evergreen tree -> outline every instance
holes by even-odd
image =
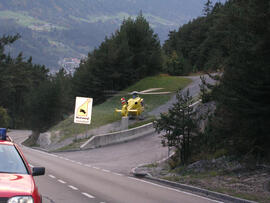
[[[219,88],[216,92],[216,99],[219,104],[219,108],[217,112],[216,132],[218,132],[217,136],[224,138],[228,151],[242,155],[251,155],[257,158],[270,158],[270,152],[269,148],[270,138],[270,123],[268,118],[270,111],[270,71],[269,66],[270,62],[269,57],[269,38],[270,34],[269,25],[270,14],[269,1],[265,0],[256,0],[242,1],[230,1],[227,5],[227,15],[222,18],[222,22],[229,22],[226,27],[223,27],[223,33],[227,33],[227,47],[229,54],[223,76]]]
[[[4,116],[5,114],[5,124],[7,121],[7,115],[10,116],[9,126],[13,128],[27,128],[31,129],[35,132],[33,136],[35,141],[37,139],[39,132],[42,132],[62,119],[71,109],[71,76],[67,74],[64,70],[61,70],[53,76],[49,76],[49,70],[44,67],[44,66],[32,64],[32,58],[25,60],[21,52],[16,58],[11,58],[10,56],[5,54],[4,50],[5,46],[12,43],[19,38],[19,34],[14,36],[5,36],[0,39],[0,105],[2,106],[1,111]]]
[[[149,24],[141,13],[135,20],[129,18],[124,20],[119,30],[118,30],[109,38],[106,37],[99,47],[92,52],[88,54],[88,58],[80,66],[76,71],[73,79],[74,83],[73,91],[76,96],[87,96],[95,97],[95,104],[105,100],[104,90],[120,90],[147,76],[154,75],[160,71],[162,67],[162,59],[160,43],[156,34],[154,34]]]
[[[155,129],[159,133],[163,132],[165,133],[162,137],[162,142],[164,146],[175,147],[180,155],[180,159],[182,164],[187,164],[189,160],[191,152],[191,137],[192,133],[196,130],[196,121],[194,116],[195,112],[191,106],[192,98],[189,94],[188,90],[184,96],[179,90],[176,95],[177,101],[173,106],[173,107],[169,109],[168,114],[161,114],[161,117],[154,124]]]
[[[5,128],[9,127],[10,118],[7,112],[7,110],[0,106],[0,127]]]
[[[64,119],[71,111],[73,104],[74,99],[71,98],[71,85],[70,87],[71,76],[66,73],[62,68],[54,75],[48,76],[46,80],[42,81],[39,85],[32,89],[27,96],[27,109],[28,115],[27,120],[28,128],[34,132],[30,138],[33,141],[30,143],[35,143],[38,138],[40,133],[44,132],[54,125],[58,122]]]
[[[10,116],[11,120],[11,127],[16,128],[20,127],[24,127],[26,123],[27,113],[25,106],[26,101],[25,100],[26,96],[29,92],[32,87],[36,87],[40,81],[45,78],[48,71],[44,66],[34,65],[33,66],[31,56],[26,62],[21,52],[16,58],[11,58],[9,54],[7,56],[4,51],[6,45],[11,44],[15,41],[20,38],[19,34],[14,36],[3,36],[0,40],[0,59],[1,57],[0,66],[0,105],[4,107],[8,112]]]
[[[199,17],[184,25],[180,27],[178,31],[174,31],[169,33],[169,39],[164,42],[163,49],[169,61],[170,61],[173,52],[176,52],[178,56],[181,56],[181,60],[183,60],[184,71],[183,74],[187,74],[193,71],[210,71],[224,68],[224,62],[228,54],[228,49],[226,49],[227,42],[226,40],[227,38],[225,34],[221,35],[219,31],[224,27],[228,26],[221,21],[220,21],[226,13],[226,6],[220,3],[216,3],[213,7],[211,1],[208,0],[206,4],[205,10],[207,10],[207,16]],[[183,69],[182,64],[178,68],[179,70]],[[165,71],[169,71],[166,68]]]
[[[205,17],[206,16],[210,14],[213,8],[212,3],[212,1],[211,0],[207,0],[206,4],[205,2],[204,13]]]

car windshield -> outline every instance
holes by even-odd
[[[25,165],[21,157],[15,147],[11,145],[0,145],[0,173],[11,173],[22,174],[26,174],[28,173]]]

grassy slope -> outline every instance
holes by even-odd
[[[15,22],[21,26],[31,28],[32,30],[32,26],[37,25],[41,26],[44,25],[48,24],[49,23],[38,19],[31,16],[25,12],[17,12],[6,10],[4,11],[0,11],[0,19],[10,19],[15,20]],[[53,25],[51,23],[51,28],[62,29],[67,29],[61,26]],[[42,30],[45,31],[50,31],[50,29],[48,30]]]
[[[120,98],[123,96],[116,96],[109,99],[105,102],[99,105],[93,107],[92,114],[92,120],[89,126],[78,124],[73,123],[73,115],[68,118],[52,128],[51,131],[55,131],[59,130],[61,131],[62,139],[65,139],[71,136],[85,132],[86,128],[93,129],[98,127],[121,119],[120,114],[115,112],[115,108],[121,108]],[[174,92],[181,88],[181,89],[188,85],[192,81],[189,79],[181,77],[165,76],[157,76],[153,77],[148,77],[142,80],[130,87],[122,92],[129,92],[135,90],[139,91],[151,88],[165,88],[161,91],[167,91]],[[145,112],[148,112],[157,107],[165,103],[170,99],[172,95],[143,95],[145,106]],[[128,99],[129,95],[125,98]]]

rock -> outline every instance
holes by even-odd
[[[198,127],[200,132],[204,132],[205,129],[208,121],[208,116],[213,114],[216,108],[216,103],[213,101],[206,103],[200,103],[196,108],[196,116],[197,120],[199,117]]]
[[[37,143],[40,147],[45,148],[51,144],[51,133],[49,132],[45,132],[47,133],[41,133],[37,141]]]

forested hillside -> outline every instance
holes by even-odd
[[[96,98],[96,103],[102,102],[106,97],[104,90],[121,90],[148,76],[157,75],[162,69],[162,56],[161,47],[157,35],[154,33],[146,19],[145,19],[141,13],[135,20],[129,18],[122,23],[119,30],[114,33],[110,38],[106,38],[104,42],[102,42],[100,46],[90,53],[88,54],[88,58],[81,64],[79,68],[75,71],[73,79],[75,91],[79,95],[84,96],[91,95]]]
[[[206,148],[196,148],[204,152],[208,150],[212,153],[219,149],[223,149],[225,154],[235,154],[246,157],[255,157],[258,162],[264,158],[269,160],[270,156],[269,146],[270,140],[269,118],[270,110],[270,63],[269,59],[270,25],[270,5],[268,0],[254,0],[246,1],[242,0],[238,1],[234,0],[227,1],[224,5],[219,3],[214,5],[208,0],[204,7],[205,15],[194,20],[180,27],[178,31],[170,32],[169,38],[165,43],[163,47],[165,54],[165,62],[164,71],[174,75],[184,75],[193,71],[223,71],[218,80],[218,86],[212,88],[212,99],[217,102],[217,109],[214,116],[203,137],[203,141],[200,145]]]
[[[43,64],[50,68],[52,67],[56,68],[58,60],[65,57],[75,57],[80,58],[96,47],[104,40],[105,36],[109,36],[118,29],[122,21],[130,16],[134,18],[142,11],[144,15],[154,30],[158,34],[161,41],[166,40],[169,30],[177,29],[177,27],[202,14],[203,1],[192,0],[188,1],[182,0],[171,0],[167,1],[159,0],[103,0],[99,1],[93,0],[70,0],[56,1],[50,0],[46,1],[40,0],[11,0],[0,2],[0,25],[1,23],[0,35],[21,33],[21,38],[15,42],[10,49],[5,48],[12,52],[14,56],[23,50],[25,56],[32,56],[35,63]]]
[[[257,162],[261,160],[270,159],[269,145],[270,141],[269,117],[270,111],[270,70],[269,66],[270,28],[270,7],[268,0],[230,0],[223,4],[219,3],[214,5],[208,0],[204,7],[204,16],[199,17],[182,26],[176,31],[170,32],[169,37],[162,48],[157,36],[144,15],[140,13],[135,19],[127,18],[120,24],[119,29],[115,31],[93,50],[89,52],[87,57],[72,76],[61,70],[54,75],[48,74],[49,70],[43,66],[34,64],[31,58],[26,58],[21,54],[17,57],[11,57],[5,53],[5,48],[19,40],[19,35],[0,37],[0,112],[2,125],[13,127],[24,127],[32,129],[36,132],[43,132],[72,112],[74,96],[85,96],[94,97],[95,104],[103,102],[106,98],[103,90],[120,90],[147,76],[163,73],[179,75],[200,71],[221,71],[217,78],[217,86],[208,86],[212,91],[208,99],[214,100],[217,104],[217,111],[209,118],[210,122],[205,131],[199,138],[199,142],[192,152],[197,153],[205,152],[214,153],[221,149],[223,154],[232,154],[238,157],[253,157]]]
[[[25,60],[22,54],[15,58],[12,58],[4,53],[5,47],[13,43],[20,38],[17,34],[14,36],[9,36],[0,38],[0,109],[2,110],[0,116],[0,125],[4,127],[21,128],[29,128],[29,129],[42,131],[61,119],[63,115],[63,110],[67,113],[70,108],[66,110],[66,106],[61,102],[68,98],[63,95],[69,92],[69,88],[65,86],[68,76],[63,71],[59,71],[59,73],[53,76],[49,75],[49,71],[46,67],[39,65],[32,64],[32,57]],[[62,107],[58,109],[59,105]],[[44,111],[41,109],[47,109]]]
[[[19,39],[19,35],[4,37],[0,38],[0,85],[1,89],[0,94],[0,125],[5,127],[33,129],[35,140],[40,133],[45,131],[71,113],[74,105],[75,96],[85,96],[94,98],[94,105],[104,102],[107,97],[105,90],[118,90],[123,89],[145,77],[155,75],[161,71],[162,67],[161,47],[157,35],[154,33],[146,19],[140,13],[135,20],[129,18],[123,21],[119,29],[110,37],[105,39],[98,48],[94,49],[82,63],[72,76],[61,69],[55,74],[49,74],[49,70],[43,66],[32,64],[32,58],[24,59],[22,54],[15,58],[11,57],[5,53],[5,48]]]
[[[220,3],[213,4],[209,0],[210,4],[205,4],[204,11],[204,16],[199,17],[182,26],[176,31],[171,31],[169,34],[169,39],[165,41],[163,48],[166,55],[166,62],[165,71],[171,74],[178,75],[184,75],[192,71],[197,71],[214,70],[223,69],[225,60],[228,55],[228,39],[229,35],[224,30],[223,26],[227,26],[223,21],[224,15],[228,15],[226,8],[228,4],[224,5]]]

